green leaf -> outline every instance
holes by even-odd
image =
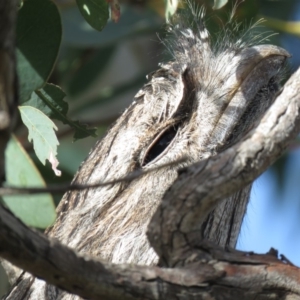
[[[41,228],[45,228],[51,225],[55,221],[56,215],[54,203],[51,194],[42,194],[40,195],[8,196],[4,196],[3,200],[7,206],[11,209],[11,211],[25,223],[30,226]],[[6,172],[6,177],[7,183],[11,186],[28,187],[32,186],[37,187],[45,187],[46,185],[37,169],[24,149],[13,135],[12,138],[8,144],[5,154]]]
[[[109,8],[108,4],[106,0],[76,0],[79,9],[82,15],[89,24],[95,29],[101,31],[105,26],[108,20],[109,16]]]
[[[57,8],[53,2],[49,0],[26,0],[24,3],[18,14],[17,27],[17,69],[19,77],[20,91],[20,101],[21,103],[29,99],[30,96],[33,91],[43,86],[47,80],[52,70],[57,57],[61,39],[62,32],[60,16]]]
[[[227,4],[228,0],[214,0],[214,4],[213,9],[216,10],[221,8]]]
[[[61,173],[57,168],[58,162],[56,158],[57,152],[57,146],[59,143],[55,134],[56,127],[54,123],[43,113],[39,110],[33,107],[29,106],[19,106],[21,116],[23,123],[28,127],[29,133],[28,140],[33,142],[34,149],[37,156],[41,162],[45,165],[46,159],[48,159],[52,166],[54,173],[59,177]]]
[[[90,136],[96,137],[96,128],[88,129],[86,125],[81,124],[77,121],[72,121],[67,117],[68,107],[68,103],[64,101],[66,95],[63,90],[59,87],[52,84],[46,84],[43,89],[35,91],[32,95],[30,99],[24,104],[27,106],[32,106],[41,111],[50,118],[58,120],[72,127],[75,131],[74,136],[74,140],[84,138]]]
[[[177,10],[179,3],[179,1],[177,0],[165,0],[166,5],[165,12],[165,18],[168,23],[170,19],[173,15],[174,15]]]
[[[42,88],[44,89],[37,90],[31,95],[30,99],[23,104],[23,106],[31,106],[43,112],[47,116],[52,119],[60,120],[62,118],[67,115],[68,109],[68,103],[63,100],[66,95],[61,89],[61,88],[52,84],[47,84]]]

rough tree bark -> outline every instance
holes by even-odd
[[[54,237],[64,244],[89,257],[82,258],[65,246],[30,230],[1,207],[0,214],[0,255],[36,276],[44,278],[49,284],[26,273],[21,276],[6,299],[77,299],[77,296],[64,292],[61,288],[85,298],[100,299],[239,299],[266,299],[275,295],[275,299],[285,299],[289,296],[299,297],[300,286],[296,268],[280,263],[275,257],[269,256],[264,257],[223,250],[226,245],[234,248],[247,203],[251,182],[276,159],[299,130],[299,79],[295,76],[289,81],[281,95],[279,89],[280,73],[289,54],[281,48],[268,45],[252,46],[251,42],[239,39],[235,42],[229,41],[220,48],[213,48],[199,13],[191,11],[197,26],[193,32],[186,20],[177,19],[179,25],[172,28],[174,61],[163,65],[161,69],[151,74],[149,82],[138,92],[133,103],[123,114],[102,141],[98,142],[75,177],[74,183],[91,184],[102,181],[117,180],[136,170],[152,170],[135,179],[118,182],[96,189],[68,192],[63,198],[58,208],[59,216],[54,226],[47,231],[48,236]],[[153,214],[148,233],[151,248],[146,236],[146,230]],[[94,262],[91,258],[101,258],[106,263]],[[158,167],[171,162],[166,168]],[[178,173],[178,168],[187,167]],[[212,246],[212,241],[220,246]],[[161,266],[143,266],[157,264]]]

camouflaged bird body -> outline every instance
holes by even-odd
[[[134,180],[116,183],[108,186],[90,190],[66,192],[58,207],[58,219],[52,228],[48,229],[47,234],[82,253],[115,263],[156,264],[157,256],[148,243],[145,232],[150,219],[161,200],[165,192],[176,179],[178,169],[219,153],[241,139],[252,127],[270,105],[279,89],[280,71],[288,54],[283,50],[274,46],[252,46],[250,42],[238,37],[235,42],[228,41],[213,47],[210,43],[209,35],[203,23],[203,13],[190,7],[189,18],[176,17],[176,22],[169,29],[171,37],[167,45],[173,56],[173,61],[161,65],[160,69],[149,75],[149,81],[137,94],[129,107],[116,122],[103,139],[97,143],[75,176],[74,182],[88,184],[122,178],[132,171],[154,169],[163,164],[175,162],[165,168],[157,169]],[[203,235],[222,246],[235,246],[248,201],[250,186],[223,200],[221,205],[214,210],[203,225]],[[80,298],[62,291],[28,275],[24,274],[19,284],[6,299],[62,299],[67,300]]]

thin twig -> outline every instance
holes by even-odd
[[[63,193],[69,191],[81,190],[90,189],[95,189],[101,187],[132,180],[149,173],[165,168],[183,163],[186,161],[186,158],[182,158],[150,169],[145,170],[141,169],[134,171],[125,176],[118,179],[111,180],[109,181],[99,182],[92,184],[79,184],[77,183],[53,185],[46,188],[40,187],[22,187],[8,186],[0,188],[0,196],[22,195],[35,194],[50,193],[54,194],[59,193]]]

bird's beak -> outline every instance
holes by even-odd
[[[285,64],[286,60],[290,55],[287,51],[279,47],[271,45],[260,45],[247,48],[240,52],[233,64],[233,69],[229,79],[226,83],[227,87],[228,96],[226,100],[227,105],[214,129],[214,136],[218,136],[218,144],[225,144],[229,134],[233,132],[234,128],[250,105],[256,105],[257,113],[252,116],[258,119],[272,103],[276,96],[277,91],[269,87],[271,80],[279,81],[278,74]],[[259,101],[256,96],[266,86],[267,97],[260,98],[266,100]],[[256,101],[259,103],[252,103]]]
[[[284,62],[290,55],[287,51],[279,47],[272,45],[258,45],[260,46],[255,46],[244,49],[239,55],[240,59],[240,63],[237,67],[236,72],[236,78],[238,82],[242,83],[260,64],[264,64],[266,60],[267,61],[272,61],[274,65],[275,70],[280,68]]]

